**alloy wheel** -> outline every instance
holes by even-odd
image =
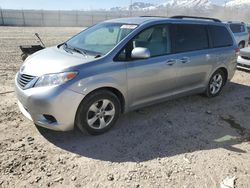
[[[94,129],[102,129],[108,126],[112,121],[115,115],[115,108],[114,103],[107,99],[101,99],[103,100],[99,100],[91,105],[88,111],[87,116],[87,122],[90,127]]]
[[[221,88],[223,83],[223,79],[221,74],[215,74],[212,79],[210,85],[210,90],[211,94],[215,95],[216,94],[220,91]]]

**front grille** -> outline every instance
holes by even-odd
[[[250,69],[250,65],[249,65],[238,63],[238,66]]]
[[[30,83],[35,77],[36,76],[33,76],[25,74],[20,74],[19,72],[17,80],[19,85],[22,87],[20,88],[25,88],[29,82]]]
[[[242,56],[241,56],[243,59],[250,60],[250,57]]]

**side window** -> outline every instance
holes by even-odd
[[[192,51],[196,50],[200,50],[209,48],[208,34],[207,33],[206,26],[200,25],[181,24],[177,24],[172,26],[172,31],[174,40],[173,43],[173,52],[176,53]]]
[[[126,37],[131,31],[131,29],[121,29],[119,32],[116,43],[120,42],[120,41]]]
[[[142,47],[147,48],[150,52],[151,57],[154,57],[169,54],[170,52],[170,36],[169,27],[166,25],[158,25],[153,27],[146,29],[133,38],[120,53],[116,59],[121,60],[130,60],[131,58],[131,53],[134,48],[138,47]]]
[[[234,34],[235,33],[245,32],[245,28],[243,24],[230,24],[230,28]]]
[[[246,28],[245,25],[242,24],[241,27],[241,32],[246,32]]]
[[[232,36],[231,36],[229,32],[226,28],[227,27],[221,26],[209,26],[209,29],[212,42],[214,48],[223,47],[232,46],[233,44]]]

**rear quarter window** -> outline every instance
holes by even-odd
[[[238,33],[245,32],[245,26],[242,24],[230,24],[230,29],[231,29],[233,33]]]
[[[212,26],[213,25],[209,26],[209,30],[213,47],[216,48],[221,47],[225,47],[232,46],[233,44],[233,40],[231,35],[226,27],[222,26],[214,26],[216,25]]]
[[[209,48],[208,34],[205,25],[182,24],[181,24],[171,25],[171,29],[174,40],[173,41],[173,51],[176,53],[186,52],[191,51],[200,50]]]

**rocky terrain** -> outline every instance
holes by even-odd
[[[211,99],[198,95],[181,98],[156,105],[123,115],[114,129],[102,136],[93,136],[85,135],[76,130],[69,132],[56,132],[36,127],[33,123],[28,120],[19,112],[13,86],[14,82],[14,77],[22,62],[20,57],[21,53],[18,46],[35,42],[33,34],[38,31],[47,46],[58,44],[83,29],[81,28],[70,28],[0,27],[0,159],[0,187],[60,187],[129,187],[133,188],[146,187],[206,187],[211,188],[220,186],[222,181],[227,178],[234,178],[235,187],[244,188],[250,188],[250,73],[238,70],[231,82],[227,84],[221,96]]]

